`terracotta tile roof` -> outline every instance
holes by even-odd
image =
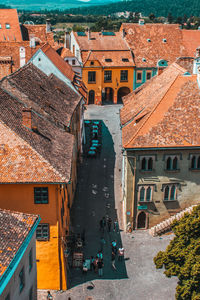
[[[48,76],[37,68],[33,64],[29,63],[14,73],[2,80],[0,84],[3,89],[7,91],[12,95],[19,98],[19,100],[23,100],[26,105],[35,109],[39,113],[47,118],[52,122],[59,124],[63,127],[69,126],[70,124],[73,113],[76,107],[79,103],[82,97],[62,81],[55,76],[52,75],[48,77]]]
[[[53,63],[63,74],[65,76],[71,80],[72,83],[75,75],[74,71],[73,71],[71,66],[62,59],[59,55],[49,44],[45,44],[45,45],[41,47],[41,49],[46,55]]]
[[[127,148],[140,147],[179,146],[178,141],[184,138],[186,128],[183,127],[187,124],[182,124],[182,119],[175,117],[175,110],[183,112],[183,118],[188,120],[186,110],[190,110],[193,104],[189,105],[185,107],[187,101],[183,98],[183,106],[174,108],[174,102],[177,96],[183,89],[185,94],[187,91],[187,97],[191,93],[191,89],[185,90],[189,80],[192,83],[195,97],[199,98],[199,90],[197,87],[195,76],[185,76],[182,75],[187,71],[175,63],[169,67],[160,75],[152,78],[151,82],[142,89],[137,94],[132,93],[127,96],[128,98],[126,103],[120,112],[121,122],[123,126],[122,133],[123,147]],[[168,112],[173,103],[174,115],[173,113],[174,120],[171,119]],[[175,139],[176,134],[179,127],[181,128],[179,132],[180,138]],[[162,122],[168,122],[168,126],[166,126],[160,127]],[[163,135],[159,134],[159,130],[163,131]],[[188,115],[192,116],[189,111]],[[147,134],[151,131],[151,135]],[[178,104],[181,105],[181,100]],[[181,129],[183,134],[181,136]]]
[[[186,49],[187,55],[193,57],[195,56],[196,48],[200,46],[200,30],[181,30],[183,38],[183,43]]]
[[[9,266],[27,237],[31,230],[33,226],[38,222],[39,216],[5,210],[0,209],[0,266],[0,280],[2,280],[6,270]]]
[[[53,48],[55,44],[54,42],[53,33],[54,32],[46,32],[46,25],[36,25],[22,24],[21,27],[22,34],[23,38],[23,40],[30,40],[30,37],[35,37],[36,41],[37,41],[41,44],[42,43],[46,43],[48,42]]]
[[[50,105],[50,98],[46,98],[49,106],[44,112],[42,106],[37,105],[37,100],[31,102],[25,94],[19,94],[12,97],[10,91],[7,93],[0,88],[0,126],[1,154],[0,158],[1,162],[1,167],[0,182],[5,183],[22,182],[48,182],[52,183],[61,182],[66,182],[70,179],[71,171],[71,164],[74,142],[74,136],[61,128],[60,123],[53,119],[53,114],[49,112],[59,105]],[[23,107],[29,107],[28,104],[32,105],[32,129],[25,127],[22,123],[22,113]],[[16,89],[16,94],[20,91]],[[65,107],[64,102],[62,107]]]
[[[114,67],[118,66],[123,67],[130,67],[134,66],[134,63],[132,55],[130,50],[126,51],[90,51],[88,52],[82,51],[81,56],[82,54],[82,59],[84,63],[85,64],[88,60],[90,61],[95,60],[99,61],[100,64],[105,67]],[[106,61],[107,59],[111,59],[111,61]]]
[[[178,57],[183,56],[188,56],[187,51],[183,43],[182,31],[177,24],[148,24],[142,25],[130,23],[124,23],[121,27],[121,32],[124,28],[125,34],[125,39],[133,51],[135,59],[135,63],[137,67],[156,67],[159,60],[164,59],[170,64],[174,62]]]
[[[68,48],[64,48],[64,46],[61,50],[60,55],[63,59],[67,57],[75,57],[75,56]]]
[[[0,41],[6,42],[4,41],[11,41],[9,42],[15,41],[19,42],[22,41],[22,37],[19,23],[17,11],[16,9],[0,9],[0,22],[1,26],[0,31]],[[5,28],[7,23],[7,27],[9,26],[9,28]]]
[[[113,33],[116,35],[112,36],[105,36],[100,32],[91,32],[91,38],[89,41],[88,36],[88,32],[85,32],[86,36],[78,36],[77,32],[73,32],[76,39],[77,40],[81,50],[88,50],[86,51],[93,50],[104,50],[102,51],[108,50],[112,51],[117,50],[121,50],[121,51],[125,50],[129,50],[129,48],[126,43],[122,36],[121,32],[117,32]]]
[[[178,64],[185,69],[191,74],[193,73],[193,67],[194,57],[181,57],[177,59],[176,62]]]

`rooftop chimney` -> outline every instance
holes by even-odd
[[[64,44],[64,48],[66,48],[70,49],[70,48],[71,44],[70,46],[71,42],[71,37],[69,32],[65,32],[65,39]]]
[[[52,32],[51,31],[51,26],[50,19],[47,19],[46,22],[46,33]]]
[[[91,40],[91,33],[89,27],[88,30],[88,40]]]
[[[122,38],[125,38],[126,33],[124,27],[122,30]]]
[[[30,129],[32,129],[32,109],[31,107],[27,108],[29,107],[24,107],[22,110],[22,125]]]
[[[139,25],[144,25],[145,24],[144,19],[139,19],[139,23],[138,21]]]

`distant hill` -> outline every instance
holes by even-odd
[[[56,0],[58,1],[50,0],[0,0],[0,9],[1,7],[1,3],[3,5],[9,6],[13,8],[17,8],[19,10],[29,10],[33,11],[48,10],[54,10],[58,9],[61,10],[65,10],[71,8],[83,7],[83,11],[86,6],[93,5],[95,5],[105,4],[116,1],[118,0]]]
[[[144,16],[148,16],[152,12],[156,17],[161,16],[167,17],[169,11],[174,17],[183,16],[185,13],[188,17],[193,16],[200,16],[200,0],[129,0],[122,0],[122,1],[100,6],[90,6],[82,8],[70,9],[69,12],[73,14],[77,14],[88,15],[92,14],[95,15],[109,15],[113,13],[124,11],[141,12]]]

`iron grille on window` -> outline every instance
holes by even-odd
[[[41,223],[43,224],[39,224],[36,231],[36,238],[37,240],[41,240],[46,241],[44,240],[49,240],[49,224],[47,224]]]
[[[128,70],[121,70],[121,81],[128,81]]]
[[[88,83],[95,83],[96,81],[96,72],[94,71],[89,71],[88,74]]]
[[[48,204],[48,187],[35,187],[34,190],[34,203],[37,204]]]
[[[112,80],[112,71],[105,71],[104,74],[104,82],[111,82]]]

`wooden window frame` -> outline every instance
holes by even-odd
[[[128,70],[121,70],[120,73],[120,82],[128,82]],[[123,73],[126,74],[126,76],[127,74],[126,79],[122,79],[123,75],[124,77]],[[125,73],[125,72],[126,72],[127,73]]]
[[[111,83],[112,81],[112,71],[110,70],[105,70],[104,73],[104,83],[108,83],[106,82]],[[106,79],[106,75],[108,75],[108,73],[110,74],[110,79]],[[107,73],[107,74],[106,74],[106,73]],[[108,77],[109,77],[109,76],[108,76]]]
[[[95,84],[96,82],[96,71],[88,71],[88,84]],[[93,73],[94,77],[94,80],[93,81],[89,80],[89,76]]]
[[[49,202],[49,194],[48,187],[34,187],[34,204],[48,204]],[[44,196],[46,198],[47,195],[47,199],[43,199]],[[44,195],[41,194],[46,194]]]
[[[50,237],[50,227],[48,223],[40,223],[37,228],[36,231],[36,240],[39,241],[49,241]],[[47,226],[46,228],[47,230],[47,234],[48,232],[47,236],[43,234],[44,228],[42,227]],[[39,230],[41,230],[41,237],[38,237],[37,235]]]
[[[142,76],[143,78],[142,74],[143,75],[142,73],[144,72],[140,71],[136,71],[136,80],[137,83],[141,83],[142,81]],[[139,80],[137,75],[140,74],[141,76],[141,80],[140,78]]]
[[[152,71],[148,70],[147,72],[146,70],[146,81],[151,79],[152,77]],[[149,79],[147,78],[147,74],[150,74],[150,78]]]

